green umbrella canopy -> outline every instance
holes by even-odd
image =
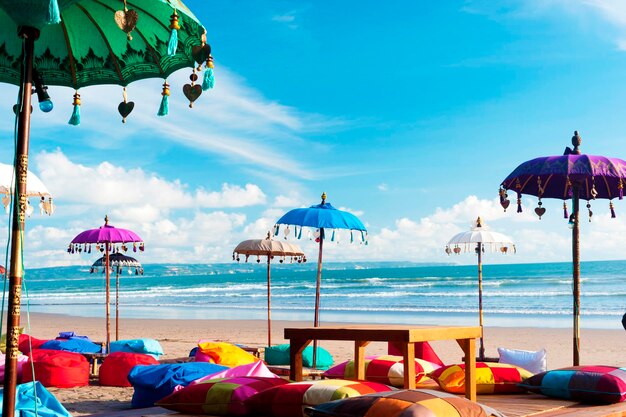
[[[73,0],[57,0],[61,23],[54,24],[54,18],[51,14],[51,5],[57,6],[53,0],[0,0],[0,25],[3,29],[0,38],[0,81],[20,85],[23,41],[17,34],[19,26],[32,26],[41,30],[39,38],[35,43],[34,67],[40,74],[44,84],[66,86],[78,89],[85,86],[101,84],[116,84],[124,86],[136,80],[148,78],[165,78],[177,69],[195,66],[194,51],[198,65],[208,61],[210,47],[202,48],[205,30],[188,8],[178,0]],[[138,15],[136,27],[130,34],[132,41],[116,22],[116,12],[123,14],[125,7]],[[179,28],[177,32],[178,44],[173,55],[168,54],[168,43],[171,33],[170,24],[173,11],[177,11]]]

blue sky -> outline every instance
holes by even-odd
[[[503,212],[496,201],[499,183],[521,162],[538,156],[561,153],[576,129],[583,134],[582,152],[626,158],[626,82],[626,6],[607,0],[446,1],[442,2],[395,1],[384,5],[370,1],[224,1],[186,0],[186,4],[206,27],[216,64],[216,88],[202,96],[190,110],[180,90],[190,72],[184,69],[168,79],[172,87],[170,116],[156,118],[160,95],[160,80],[149,80],[131,84],[127,93],[137,108],[123,125],[116,110],[122,95],[120,87],[91,87],[82,90],[82,125],[68,126],[73,91],[60,87],[49,88],[56,107],[52,113],[33,112],[29,165],[53,193],[58,210],[52,217],[34,215],[27,221],[26,267],[90,263],[93,259],[64,253],[69,241],[83,229],[97,227],[108,212],[112,224],[133,229],[147,241],[143,262],[229,262],[233,247],[241,240],[260,237],[289,209],[318,203],[323,190],[333,205],[356,213],[369,228],[369,245],[327,245],[326,260],[396,260],[474,263],[473,255],[448,258],[442,249],[453,234],[467,229],[478,214],[494,229],[513,237],[519,250],[515,256],[489,256],[486,262],[569,261],[570,236],[558,202],[543,201],[548,213],[539,221],[531,212],[537,201],[525,199],[525,213]],[[608,201],[593,202],[594,221],[582,225],[582,260],[623,259],[626,245],[626,203],[616,202],[618,219],[608,219]],[[0,128],[7,138],[13,134],[12,100],[4,100],[0,108],[6,116]],[[17,87],[0,85],[3,97],[15,97]],[[316,249],[306,238],[300,242],[312,259]],[[2,163],[12,161],[11,148],[0,151]]]

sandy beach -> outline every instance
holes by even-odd
[[[188,356],[189,351],[194,347],[199,339],[212,339],[244,344],[249,346],[262,347],[266,345],[266,322],[253,320],[194,320],[122,319],[120,326],[120,339],[140,338],[154,338],[160,342],[165,352],[161,360],[169,360]],[[548,353],[548,367],[552,369],[572,365],[572,329],[528,328],[511,328],[487,327],[485,331],[486,356],[497,356],[497,347],[536,350],[544,347]],[[129,409],[133,388],[99,387],[96,380],[91,386],[71,389],[49,388],[73,415],[80,416],[110,411]],[[581,355],[581,364],[626,365],[626,351],[623,347],[626,341],[626,332],[615,330],[601,330],[583,329],[581,333],[582,346]],[[105,319],[46,314],[30,314],[30,334],[38,338],[54,338],[62,331],[71,331],[88,336],[93,340],[104,340]],[[447,341],[431,343],[445,363],[460,363],[462,353],[456,343]],[[348,342],[322,341],[321,345],[332,353],[336,363],[351,358],[353,354],[353,345]],[[309,322],[281,321],[272,321],[272,339],[274,344],[284,343],[283,332],[284,327],[311,326]],[[367,354],[386,353],[386,345],[373,342],[367,349]],[[27,329],[27,320],[23,316],[22,324]]]

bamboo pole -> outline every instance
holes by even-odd
[[[572,230],[572,244],[573,266],[573,365],[578,366],[580,362],[580,331],[579,327],[580,303],[580,270],[579,223],[579,185],[577,184],[572,186],[573,194],[573,216],[574,224]]]
[[[267,255],[267,309],[268,331],[268,346],[272,346],[271,343],[271,298],[270,279],[271,281],[270,275],[271,255],[269,252]]]
[[[482,287],[482,243],[478,242],[476,247],[478,258],[478,279],[479,301],[479,324],[481,331],[479,353],[479,357],[480,361],[484,361],[485,356],[484,353],[483,326],[483,310]]]
[[[323,258],[323,250],[324,232],[324,228],[320,228],[319,244],[318,261],[317,266],[316,289],[315,310],[314,323],[314,327],[319,327],[319,318],[320,300],[321,278]],[[317,340],[314,340],[313,347],[313,368],[317,368],[316,367]]]

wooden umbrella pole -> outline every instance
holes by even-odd
[[[116,323],[115,321],[116,333],[116,341],[119,340],[119,270],[120,266],[116,266],[116,296],[115,313],[115,317]]]
[[[24,41],[24,65],[22,72],[21,94],[17,132],[17,139],[15,160],[16,192],[13,199],[13,206],[10,257],[7,330],[2,416],[13,417],[15,412],[17,377],[18,371],[17,366],[21,304],[21,295],[23,272],[23,244],[25,217],[27,202],[26,198],[31,102],[34,44],[39,36],[39,30],[31,27],[21,27],[18,34]]]
[[[321,277],[322,268],[323,250],[324,232],[324,228],[320,228],[319,243],[318,262],[317,267],[316,288],[315,311],[314,323],[314,327],[319,327],[319,319],[320,299]],[[314,340],[313,347],[313,368],[317,368],[316,367],[317,340]]]
[[[478,267],[478,279],[479,301],[479,325],[481,329],[480,343],[479,352],[479,357],[480,361],[484,361],[484,353],[483,326],[483,311],[482,288],[482,242],[477,243]]]
[[[268,331],[268,346],[271,346],[271,300],[270,279],[271,281],[270,274],[271,254],[268,254],[267,257],[267,309]]]
[[[106,273],[105,282],[106,293],[105,298],[106,324],[106,353],[110,353],[110,280],[110,273],[109,269],[110,265],[109,252],[109,242],[105,242],[105,275]]]
[[[574,224],[572,230],[572,244],[573,266],[573,365],[578,367],[580,360],[580,333],[579,326],[580,304],[580,258],[579,235],[579,185],[575,184],[572,188],[573,192],[573,218]]]

